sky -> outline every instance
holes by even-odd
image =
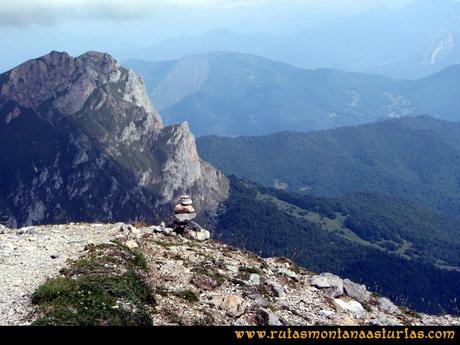
[[[162,41],[166,39],[188,34],[197,34],[218,28],[225,28],[238,32],[264,33],[272,35],[283,35],[339,17],[366,11],[379,6],[400,7],[408,4],[413,0],[12,0],[0,0],[0,37],[2,37],[0,48],[0,72],[10,68],[28,59],[43,55],[52,50],[67,51],[76,56],[88,50],[95,50],[113,52],[133,49]]]

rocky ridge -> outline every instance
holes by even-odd
[[[44,57],[28,61],[0,76],[0,212],[9,227],[17,227],[35,224],[66,223],[73,221],[102,221],[106,222],[143,220],[152,222],[161,217],[163,209],[168,209],[175,198],[186,191],[193,193],[196,203],[204,212],[213,213],[228,194],[228,182],[224,175],[199,158],[194,139],[187,123],[164,127],[160,115],[150,101],[141,78],[131,71],[124,68],[107,53],[89,52],[75,58],[66,53],[52,52]],[[134,213],[138,219],[131,219]]]
[[[2,293],[0,307],[0,324],[28,324],[41,315],[31,307],[30,297],[33,291],[49,277],[64,275],[62,267],[68,267],[80,256],[88,255],[89,246],[116,240],[142,253],[145,258],[144,278],[146,283],[154,293],[156,303],[148,308],[149,318],[154,325],[370,325],[460,325],[460,318],[447,315],[435,316],[415,313],[404,308],[396,306],[386,298],[368,292],[365,287],[328,273],[317,275],[297,266],[285,258],[261,258],[249,252],[239,250],[212,240],[204,242],[193,241],[159,227],[140,227],[119,223],[117,224],[74,224],[23,228],[15,230],[4,228],[0,229],[0,286]],[[115,277],[121,267],[113,263],[104,265]],[[124,305],[121,299],[116,305]]]

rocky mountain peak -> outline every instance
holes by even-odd
[[[75,58],[64,52],[53,52],[42,57],[28,61],[0,76],[0,132],[10,147],[15,147],[18,154],[11,157],[12,151],[5,148],[4,162],[0,166],[0,174],[4,183],[0,183],[0,204],[6,204],[4,213],[10,214],[8,224],[15,225],[82,219],[87,219],[89,211],[92,215],[89,219],[126,220],[136,217],[145,220],[154,219],[157,208],[167,208],[174,198],[186,190],[192,193],[202,211],[214,210],[228,193],[228,182],[224,176],[198,157],[194,138],[186,123],[164,128],[161,117],[148,97],[143,80],[132,71],[124,68],[108,53],[88,52]],[[26,149],[32,141],[37,144],[37,153]],[[98,213],[94,207],[96,203],[102,211]],[[24,135],[12,137],[13,131]],[[120,207],[124,210],[122,215],[117,211]]]

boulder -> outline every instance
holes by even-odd
[[[311,285],[321,289],[325,289],[327,294],[331,297],[335,298],[343,295],[344,291],[343,280],[339,277],[330,273],[322,273],[311,278],[310,283]]]
[[[259,274],[254,273],[250,275],[249,280],[249,285],[255,286],[260,285],[261,278]]]
[[[258,311],[257,316],[258,321],[259,325],[274,326],[283,326],[283,324],[280,320],[278,316],[274,313],[271,310],[262,308]]]
[[[396,318],[391,316],[392,315],[386,315],[378,314],[370,320],[372,324],[372,325],[381,326],[403,326],[402,322]]]
[[[215,280],[210,277],[203,275],[199,275],[192,278],[191,283],[195,285],[198,288],[202,290],[211,291],[215,290],[217,287],[221,285],[218,281]]]
[[[370,298],[371,295],[367,290],[366,286],[355,283],[348,279],[344,279],[346,280],[343,280],[343,287],[346,294],[360,302],[367,302]]]
[[[245,312],[246,306],[245,300],[239,296],[233,295],[222,297],[214,297],[213,304],[226,312],[226,315],[232,317],[239,317]]]
[[[319,313],[319,315],[324,317],[327,318],[332,318],[335,314],[335,312],[334,311],[326,310],[321,310]]]
[[[121,232],[126,234],[130,233],[133,227],[130,225],[123,223],[116,223],[112,229],[113,230]]]
[[[128,248],[133,249],[137,248],[139,247],[138,243],[134,240],[129,240],[125,243]]]
[[[288,269],[283,267],[283,268],[278,269],[278,271],[279,273],[284,275],[292,279],[297,281],[298,279],[298,275],[294,272]]]
[[[152,232],[161,233],[167,235],[171,235],[169,234],[173,233],[174,229],[166,227],[163,222],[160,226],[153,226],[150,228]]]
[[[398,311],[398,307],[391,302],[388,298],[382,297],[378,299],[379,305],[382,310],[389,313],[393,313],[397,311]]]
[[[34,230],[33,227],[24,227],[16,230],[16,234],[19,235],[32,235],[34,234]]]
[[[283,326],[283,323],[282,323],[277,315],[269,310],[268,313],[268,326]]]
[[[239,271],[239,270],[238,266],[229,264],[230,265],[226,265],[227,270],[232,273],[238,273]]]
[[[258,306],[262,307],[266,307],[270,304],[268,300],[264,297],[259,294],[254,294],[249,296]]]
[[[210,232],[206,230],[196,231],[185,229],[183,236],[184,237],[187,239],[192,240],[203,242],[210,239]]]
[[[268,285],[274,293],[276,297],[280,297],[281,298],[285,296],[285,291],[282,285],[277,282],[273,281],[271,281],[267,283]]]
[[[143,232],[141,230],[134,227],[131,227],[131,231],[130,234],[133,238],[138,239],[139,239],[143,236]]]
[[[339,299],[334,299],[334,303],[343,309],[346,310],[354,315],[355,317],[362,318],[366,315],[366,311],[360,303],[356,301],[347,301],[349,302]]]

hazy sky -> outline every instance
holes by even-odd
[[[364,11],[383,5],[394,7],[406,5],[413,0],[0,0],[0,35],[2,42],[0,49],[0,71],[7,69],[27,59],[42,55],[51,50],[64,50],[76,55],[88,50],[119,51],[148,45],[169,38],[187,34],[197,34],[216,28],[226,28],[239,32],[261,32],[271,34],[281,34],[302,29],[336,17]]]

